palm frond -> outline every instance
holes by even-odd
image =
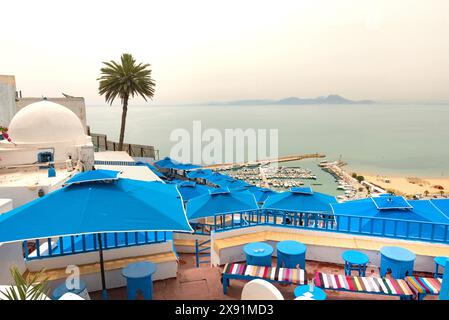
[[[48,278],[43,277],[44,269],[31,277],[22,275],[22,274],[17,267],[12,267],[10,271],[14,284],[14,285],[8,288],[3,292],[2,291],[4,297],[0,299],[7,300],[41,300],[48,296],[49,289],[48,288]]]
[[[146,101],[154,96],[155,90],[155,82],[151,77],[151,64],[137,63],[132,55],[127,53],[121,55],[120,62],[113,61],[103,62],[103,66],[100,70],[100,77],[96,79],[99,81],[99,94],[104,96],[107,103],[112,104],[116,98],[124,99],[130,97],[140,96]]]

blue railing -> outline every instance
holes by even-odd
[[[444,243],[449,243],[449,224],[420,221],[374,217],[369,217],[346,215],[341,215],[335,216],[331,214],[315,213],[304,213],[275,209],[259,209],[256,210],[222,214],[214,216],[214,223],[210,228],[216,232],[224,232],[224,231],[260,225],[265,225],[292,228],[325,231],[370,236],[422,241]]]
[[[197,269],[199,267],[201,263],[210,263],[210,253],[211,255],[210,246],[211,241],[210,239],[203,242],[199,242],[198,238],[195,241],[195,249],[196,265]],[[208,256],[208,261],[207,259],[205,256]],[[206,258],[206,260],[202,259],[200,258]]]
[[[98,239],[97,234],[84,234],[82,235],[77,235],[43,239],[37,239],[33,241],[35,248],[34,252],[28,253],[28,247],[29,241],[23,241],[23,249],[26,260],[33,260],[60,256],[77,254],[98,251]],[[120,248],[137,246],[165,242],[167,241],[167,232],[161,232],[156,231],[152,232],[126,232],[102,233],[102,244],[103,250],[115,249]]]

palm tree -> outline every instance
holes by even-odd
[[[101,70],[101,76],[97,79],[99,82],[99,94],[104,95],[107,103],[112,104],[116,97],[121,98],[122,108],[122,114],[118,151],[123,151],[123,146],[126,123],[127,110],[129,97],[140,96],[146,101],[154,96],[155,88],[155,82],[151,77],[151,73],[150,64],[137,63],[131,54],[125,53],[122,54],[120,63],[112,60],[108,62],[103,62],[104,66]]]
[[[3,293],[4,298],[0,298],[0,300],[42,300],[47,297],[49,292],[47,278],[43,278],[44,270],[38,273],[33,276],[25,276],[20,272],[18,268],[14,266],[10,270],[11,275],[14,282],[14,286],[7,288]]]

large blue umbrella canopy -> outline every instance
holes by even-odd
[[[230,177],[226,175],[224,175],[218,172],[213,172],[209,174],[203,177],[203,178],[209,182],[216,184],[216,182],[221,181],[219,180],[229,179]]]
[[[268,197],[274,195],[279,194],[279,193],[275,191],[268,188],[264,188],[256,187],[254,188],[250,188],[248,191],[254,194],[255,197],[257,202],[260,203],[264,203]]]
[[[180,193],[184,201],[188,201],[192,199],[193,198],[209,193],[210,187],[203,185],[190,181],[183,181],[179,183],[178,182],[177,186]]]
[[[396,224],[396,236],[419,236],[420,229],[423,237],[430,237],[432,230],[432,225],[424,222],[430,222],[440,224],[449,224],[449,218],[442,213],[430,200],[406,200],[401,197],[393,197],[388,203],[379,202],[380,198],[368,198],[332,204],[333,213],[337,218],[338,223],[337,228],[341,230],[346,230],[354,232],[373,232],[379,234],[383,232],[390,235],[394,234],[394,229]],[[444,226],[434,226],[434,236],[439,237],[444,237]],[[409,221],[408,227],[406,221]]]
[[[157,167],[161,168],[165,168],[168,164],[169,165],[173,164],[173,160],[169,157],[166,157],[162,159],[157,161],[154,163]]]
[[[165,158],[156,162],[155,161],[155,165],[161,168],[171,169],[182,170],[190,170],[200,168],[200,166],[191,164],[189,163],[182,163],[172,159],[168,157],[165,157]]]
[[[309,187],[305,188],[292,188],[288,191],[283,192],[271,195],[267,198],[262,207],[266,209],[279,209],[292,211],[306,213],[331,213],[332,211],[330,203],[337,203],[335,197],[323,193],[315,192]]]
[[[71,184],[8,212],[0,216],[0,242],[11,242],[23,240],[60,236],[82,234],[135,231],[192,231],[188,221],[176,186],[155,182],[148,182],[121,178],[117,180],[89,182],[85,174],[86,182],[79,183],[79,177],[75,176],[77,184]],[[97,176],[101,170],[92,171],[92,176]]]
[[[162,173],[154,166],[148,163],[142,162],[136,162],[136,165],[141,166],[146,166],[157,176],[162,179],[166,179],[166,176]]]
[[[431,199],[432,204],[437,208],[449,219],[449,199]]]
[[[218,180],[217,179],[214,183],[221,187],[222,188],[226,188],[226,187],[230,189],[239,189],[243,187],[249,186],[249,184],[247,182],[240,180],[235,179],[230,177],[222,179]]]
[[[0,242],[11,242],[32,239],[84,234],[97,234],[99,251],[103,294],[103,298],[107,298],[101,233],[117,232],[142,231],[193,231],[190,226],[176,186],[155,182],[150,182],[128,179],[116,179],[118,172],[107,170],[96,170],[79,174],[68,181],[68,185],[6,213],[0,216]]]
[[[67,185],[80,183],[100,181],[109,181],[118,180],[119,171],[111,170],[94,170],[90,171],[82,172],[74,176],[65,182],[64,185]]]
[[[213,171],[209,169],[200,169],[196,170],[193,170],[186,174],[189,179],[197,179],[197,178],[201,179],[213,173]]]
[[[187,214],[189,219],[195,219],[204,217],[213,216],[217,214],[230,213],[248,210],[254,210],[258,208],[254,195],[248,192],[234,191],[227,189],[214,189],[209,191],[209,193],[192,199],[187,203]]]

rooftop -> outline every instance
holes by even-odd
[[[227,295],[224,296],[221,281],[221,276],[222,268],[205,266],[198,268],[195,267],[195,254],[180,254],[180,260],[178,266],[178,277],[164,280],[154,281],[153,286],[153,300],[240,300],[242,290],[247,281],[233,280]],[[353,293],[326,290],[327,300],[397,300],[400,298],[380,295]],[[344,274],[344,269],[342,265],[307,260],[307,273],[309,279],[317,271],[338,274]],[[274,285],[280,290],[286,300],[293,300],[295,285],[282,285],[275,283]],[[108,297],[112,300],[127,300],[125,287],[108,290]],[[366,275],[379,276],[379,268],[368,267]],[[95,300],[101,300],[101,291],[89,293],[91,298]],[[437,300],[438,296],[429,296],[425,299],[433,300]],[[414,274],[425,276],[432,276],[431,274],[421,273]],[[277,263],[273,258],[273,264]]]
[[[34,166],[29,166],[27,167],[12,169],[0,169],[0,187],[9,186],[7,187],[22,186],[29,186],[48,185],[52,186],[61,183],[69,178],[78,171],[68,171],[64,168],[55,168],[56,172],[56,177],[48,177],[48,173],[47,169],[40,169]]]

